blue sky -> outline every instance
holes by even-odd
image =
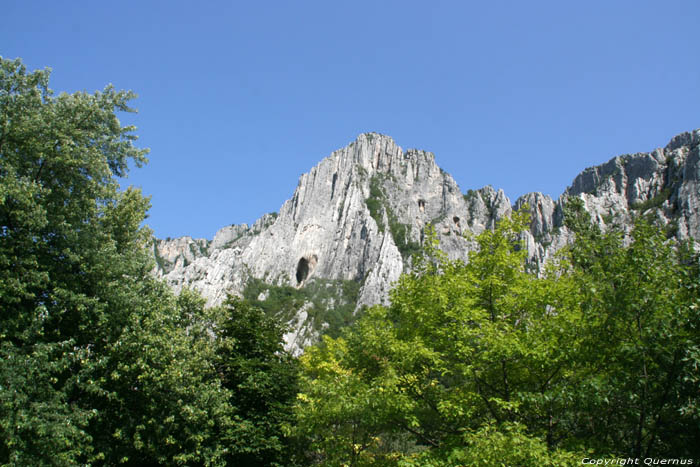
[[[513,199],[532,190],[558,197],[579,171],[622,153],[646,151],[665,145],[674,134],[700,127],[699,1],[501,1],[479,2],[457,1],[262,1],[258,2],[126,1],[115,2],[7,0],[3,2],[0,55],[7,58],[21,57],[30,69],[52,67],[51,87],[56,91],[95,90],[110,84],[137,92],[139,114],[121,118],[137,126],[141,145],[152,149],[147,167],[133,170],[125,184],[139,185],[153,200],[148,223],[159,237],[187,235],[210,238],[218,228],[233,223],[252,222],[265,212],[275,211],[291,196],[301,174],[364,131],[375,131],[392,136],[401,147],[433,151],[438,164],[453,175],[463,191],[491,184]]]

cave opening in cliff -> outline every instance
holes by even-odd
[[[299,261],[297,267],[296,275],[297,283],[300,284],[308,277],[309,271],[309,264],[306,258],[302,257]]]
[[[418,205],[420,212],[424,212],[425,208],[425,202],[423,199],[419,199],[418,201]]]

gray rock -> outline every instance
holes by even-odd
[[[411,264],[411,254],[424,239],[429,224],[435,228],[442,249],[453,259],[466,259],[474,244],[462,235],[494,228],[498,220],[527,205],[531,215],[530,231],[523,234],[530,261],[539,270],[555,252],[572,240],[572,235],[563,225],[563,207],[568,197],[580,197],[596,222],[605,227],[613,223],[628,225],[636,213],[652,214],[661,219],[678,238],[700,239],[700,129],[674,137],[665,148],[646,153],[618,156],[604,164],[584,170],[557,201],[540,193],[529,193],[519,198],[513,205],[503,191],[488,186],[463,194],[452,177],[438,167],[432,153],[411,149],[404,152],[390,137],[374,133],[362,134],[350,145],[333,153],[301,177],[293,196],[281,206],[279,214],[266,214],[252,225],[234,225],[222,228],[211,241],[186,237],[166,241],[154,240],[157,271],[177,292],[186,285],[200,291],[210,306],[220,304],[228,294],[241,295],[250,277],[261,278],[270,284],[303,287],[316,278],[359,281],[362,285],[357,306],[385,303],[392,285]],[[290,324],[292,331],[285,337],[288,348],[296,352],[319,337],[310,325],[308,310],[304,307]]]

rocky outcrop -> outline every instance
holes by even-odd
[[[452,177],[437,166],[432,153],[418,150],[401,150],[390,137],[373,133],[360,135],[353,143],[333,153],[301,177],[293,195],[281,208],[279,214],[266,214],[253,225],[234,225],[222,228],[211,241],[186,237],[153,243],[158,272],[176,291],[186,285],[200,291],[211,306],[221,303],[228,293],[241,294],[251,277],[262,279],[269,284],[302,287],[318,278],[362,283],[357,306],[385,303],[392,284],[410,265],[411,255],[422,243],[428,224],[435,226],[442,248],[451,258],[465,258],[473,245],[461,234],[493,228],[498,219],[527,204],[531,213],[530,231],[524,234],[530,261],[539,268],[559,249],[571,240],[571,235],[563,225],[563,205],[567,197],[581,197],[595,220],[603,226],[613,223],[628,223],[637,212],[657,216],[677,238],[700,239],[700,130],[676,136],[666,147],[647,153],[619,156],[602,165],[584,170],[558,200],[539,193],[525,194],[513,204],[502,191],[489,186],[463,194]],[[306,314],[291,323],[290,347],[307,345],[310,340],[299,332],[308,326]]]
[[[328,279],[351,280],[362,282],[359,303],[369,305],[386,301],[388,289],[403,271],[411,249],[421,243],[427,223],[433,223],[445,238],[446,250],[462,257],[466,243],[459,234],[471,223],[482,229],[492,225],[496,217],[511,209],[504,193],[487,188],[479,191],[475,212],[488,217],[477,219],[469,216],[467,203],[455,181],[437,166],[431,153],[415,150],[403,151],[390,137],[371,133],[362,135],[347,147],[335,152],[301,177],[292,198],[285,202],[277,216],[266,215],[253,226],[239,225],[223,227],[210,242],[186,238],[156,242],[156,254],[159,259],[159,273],[176,290],[186,285],[201,291],[210,306],[220,303],[228,293],[241,293],[249,277],[261,278],[272,284],[301,286],[316,277]],[[199,250],[190,246],[203,244]]]
[[[578,196],[584,199],[587,208],[598,222],[604,225],[613,222],[628,224],[633,214],[638,213],[652,216],[669,226],[669,232],[681,239],[700,239],[700,181],[698,177],[700,173],[700,129],[674,137],[666,147],[657,149],[649,153],[641,153],[616,157],[601,166],[590,168],[578,175],[565,194],[569,196]]]

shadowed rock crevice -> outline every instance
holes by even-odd
[[[333,199],[335,190],[336,184],[338,178],[338,174],[336,172],[333,176],[332,182],[331,195],[331,199]]]

